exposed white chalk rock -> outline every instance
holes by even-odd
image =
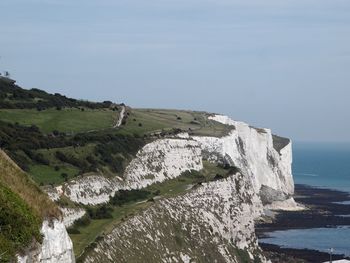
[[[276,211],[301,211],[307,209],[304,206],[295,202],[294,198],[289,198],[289,199],[281,201],[275,201],[270,204],[265,205],[264,208],[269,210]]]
[[[86,213],[87,212],[83,209],[79,208],[60,208],[63,213],[63,222],[65,226],[65,227],[69,227],[73,225],[75,221],[79,219],[85,215]]]
[[[220,138],[214,137],[205,137],[197,136],[192,138],[199,142],[206,156],[209,160],[216,161],[221,158],[230,163],[240,168],[243,174],[250,177],[257,193],[263,184],[281,193],[289,198],[294,192],[294,184],[292,176],[291,167],[292,160],[291,145],[290,141],[279,152],[274,148],[272,132],[268,129],[259,129],[251,127],[246,123],[234,121],[226,116],[216,115],[209,118],[227,125],[233,125],[234,129],[226,136]]]
[[[148,144],[139,151],[136,156],[128,166],[125,171],[124,176],[128,186],[133,189],[145,187],[156,182],[161,182],[167,179],[171,179],[177,177],[186,171],[193,170],[199,171],[203,168],[201,152],[201,149],[196,141],[185,139],[162,139]]]
[[[71,240],[62,221],[57,220],[53,220],[52,222],[45,220],[42,226],[41,232],[43,236],[43,242],[37,249],[29,251],[29,253],[23,256],[18,256],[18,262],[23,263],[59,263],[63,262],[68,263],[74,263],[75,259],[73,249],[73,245]]]
[[[64,184],[61,192],[71,200],[77,203],[81,203],[87,205],[95,205],[108,202],[110,198],[117,191],[121,189],[136,189],[145,187],[156,182],[161,182],[167,179],[175,178],[185,171],[194,170],[200,171],[203,167],[201,152],[201,148],[195,140],[175,138],[173,139],[160,139],[146,145],[138,152],[136,156],[127,167],[124,174],[125,181],[120,178],[114,178],[110,179],[103,176],[94,175],[88,176],[83,176]]]
[[[243,249],[256,256],[259,252],[254,230],[254,219],[260,215],[262,207],[249,179],[239,174],[224,179],[203,184],[183,195],[168,199],[162,199],[146,210],[130,219],[113,230],[97,243],[96,247],[87,255],[85,262],[95,263],[100,262],[115,262],[115,258],[122,262],[129,262],[141,251],[154,251],[150,255],[149,262],[182,262],[188,259],[197,259],[200,254],[209,262],[216,260],[220,262],[238,262],[235,248]],[[183,238],[179,248],[173,243],[176,236]],[[266,262],[265,258],[260,254],[262,262]],[[145,238],[134,238],[141,236]]]

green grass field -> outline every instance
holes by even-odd
[[[55,170],[53,166],[41,165],[34,165],[30,167],[30,171],[29,172],[31,176],[36,183],[45,185],[49,184],[53,184],[55,185],[63,183],[65,180],[63,176],[62,178],[62,173],[66,173],[68,175],[67,179],[70,179],[78,175],[79,171],[77,168],[70,166],[66,166],[62,167],[57,171]]]
[[[180,110],[150,109],[131,109],[126,125],[122,127],[122,131],[140,135],[157,132],[165,131],[169,131],[176,128],[191,132],[195,135],[212,136],[224,136],[233,128],[231,127],[208,119],[208,114],[204,112],[200,112]]]
[[[147,202],[147,200],[142,200],[144,201],[130,202],[120,207],[114,207],[112,213],[113,218],[107,219],[92,219],[89,225],[77,228],[80,232],[80,234],[69,234],[73,242],[75,255],[78,257],[83,253],[85,248],[91,243],[100,235],[103,233],[109,233],[115,227],[128,217],[132,216],[153,204],[153,202]],[[199,182],[211,181],[218,174],[226,176],[227,172],[228,171],[212,163],[204,162],[204,169],[196,175],[192,173],[186,173],[176,178],[164,181],[164,182],[153,184],[143,189],[152,193],[159,191],[158,198],[167,198],[177,196],[185,193],[191,189],[191,187]]]
[[[119,112],[106,109],[97,109],[99,110],[85,109],[84,111],[74,108],[66,108],[61,110],[51,109],[40,111],[32,109],[0,109],[0,120],[14,123],[18,122],[20,124],[28,126],[35,125],[39,127],[45,134],[56,130],[63,132],[72,133],[83,132],[108,128],[111,128],[119,116]]]

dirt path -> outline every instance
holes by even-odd
[[[123,118],[124,118],[125,110],[125,106],[122,106],[122,110],[121,111],[117,122],[114,126],[114,128],[116,128],[120,126],[121,126]]]

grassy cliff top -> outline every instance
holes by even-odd
[[[27,174],[20,169],[1,149],[0,152],[0,180],[1,184],[9,189],[16,194],[28,204],[32,208],[34,213],[42,219],[47,218],[58,217],[61,215],[59,210],[55,204],[48,197],[30,178]]]
[[[187,132],[192,135],[205,136],[223,136],[229,133],[235,127],[225,125],[208,119],[209,114],[205,112],[183,110],[151,109],[134,109],[121,104],[116,104],[109,102],[96,103],[72,99],[60,94],[51,94],[38,89],[26,90],[10,82],[0,79],[0,147],[24,170],[40,185],[60,184],[78,175],[92,172],[110,176],[122,176],[124,169],[137,152],[148,142],[160,138],[170,137],[181,132]],[[122,121],[120,127],[115,127],[118,122]]]

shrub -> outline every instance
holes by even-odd
[[[111,207],[105,204],[95,208],[90,208],[92,207],[87,208],[87,213],[91,219],[102,219],[111,218],[113,217],[111,213],[113,210]]]
[[[121,206],[129,202],[135,201],[149,199],[147,198],[152,197],[152,193],[148,191],[144,190],[136,190],[132,189],[134,190],[120,190],[112,197],[110,202],[111,202],[112,205]]]
[[[66,173],[61,173],[61,177],[64,178],[65,181],[69,180],[68,179],[68,174]]]

